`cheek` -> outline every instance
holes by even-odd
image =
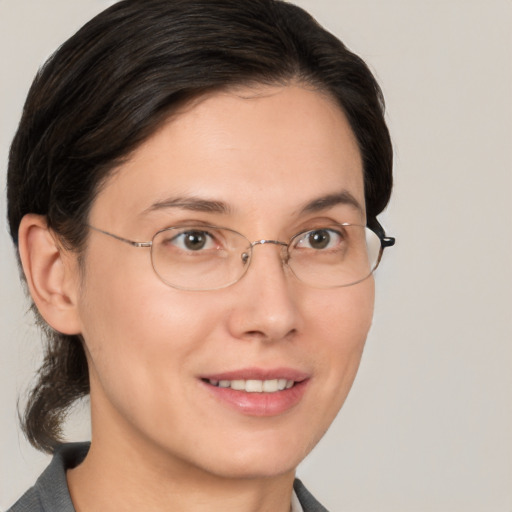
[[[155,364],[168,353],[173,353],[176,358],[186,351],[191,339],[199,338],[195,333],[202,329],[206,330],[207,323],[206,312],[202,316],[202,322],[197,322],[197,304],[192,305],[186,300],[173,300],[173,291],[166,287],[163,293],[159,293],[159,287],[118,287],[110,280],[108,289],[89,289],[86,295],[86,305],[82,311],[84,339],[92,356],[96,354],[106,357],[110,354],[118,361],[133,359],[135,363],[150,362]]]
[[[185,435],[186,431],[180,423],[190,409],[189,404],[195,402],[190,388],[183,385],[195,370],[194,365],[198,353],[203,353],[209,342],[208,336],[215,328],[215,319],[223,316],[213,309],[221,307],[200,296],[176,291],[160,282],[154,274],[142,279],[126,272],[131,269],[119,268],[107,278],[98,273],[97,278],[89,280],[88,287],[84,292],[84,338],[88,353],[91,388],[91,403],[94,423],[97,429],[109,430],[109,419],[115,418],[115,423],[144,432],[159,442],[172,434],[161,434],[168,431],[171,425],[177,439]]]
[[[326,343],[319,343],[319,346],[323,346],[327,349],[336,353],[362,349],[372,321],[374,304],[374,281],[371,277],[360,283],[349,287],[330,290],[318,294],[311,307],[311,325],[321,333],[319,339],[324,339]]]
[[[210,323],[209,319],[213,314],[212,308],[201,307],[201,322],[198,322],[198,298],[168,287],[157,278],[152,269],[148,253],[142,249],[120,247],[121,250],[138,251],[130,258],[126,257],[117,259],[111,255],[90,255],[86,270],[85,282],[80,299],[80,315],[82,322],[82,332],[89,355],[92,370],[102,381],[105,387],[114,386],[130,386],[136,381],[141,385],[156,379],[158,375],[154,370],[164,366],[167,370],[160,373],[166,375],[170,367],[187,361],[187,355],[203,342]]]
[[[316,363],[322,383],[319,393],[326,397],[326,401],[332,400],[328,414],[334,417],[344,401],[350,389],[358,369],[365,343],[372,321],[374,301],[374,281],[372,277],[360,283],[351,287],[334,290],[332,294],[320,295],[317,303],[313,309],[316,313],[316,320],[312,325],[317,334],[311,337],[311,341],[315,346],[309,351]]]

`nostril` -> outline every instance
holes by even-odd
[[[249,259],[249,253],[245,252],[243,253],[242,253],[241,257],[243,265],[246,265],[248,263]]]
[[[294,337],[298,332],[296,328],[292,328],[287,331],[279,332],[271,332],[263,327],[261,330],[249,330],[244,333],[244,337],[249,340],[257,340],[261,341],[265,343],[274,343],[281,340],[288,340]]]

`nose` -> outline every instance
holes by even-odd
[[[290,275],[290,271],[283,263],[283,246],[287,244],[272,240],[261,240],[252,243],[253,248],[250,266],[243,278],[237,283],[232,288],[236,295],[234,307],[229,318],[229,328],[232,335],[241,339],[260,339],[266,341],[278,341],[291,336],[300,329],[300,317],[296,294],[292,293],[296,280]]]

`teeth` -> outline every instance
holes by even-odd
[[[246,382],[243,380],[235,380],[231,381],[231,389],[238,390],[242,391],[245,390]]]
[[[272,393],[278,391],[279,387],[278,386],[278,381],[279,380],[276,379],[272,380],[267,380],[262,382],[262,390],[263,392]]]
[[[245,390],[248,392],[259,392],[259,393],[263,392],[263,381],[255,380],[247,380],[245,383]]]
[[[243,391],[250,393],[259,393],[263,392],[268,393],[273,393],[278,391],[282,391],[286,389],[290,389],[296,383],[292,380],[283,379],[261,380],[256,380],[252,379],[246,380],[235,380],[231,381],[227,380],[217,380],[211,379],[207,381],[212,385],[223,388],[230,388],[234,390]]]

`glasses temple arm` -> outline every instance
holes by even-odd
[[[95,227],[91,225],[87,225],[89,228],[93,230],[113,238],[122,242],[126,243],[135,247],[150,247],[152,246],[152,242],[138,242],[127,239],[106,231]]]

